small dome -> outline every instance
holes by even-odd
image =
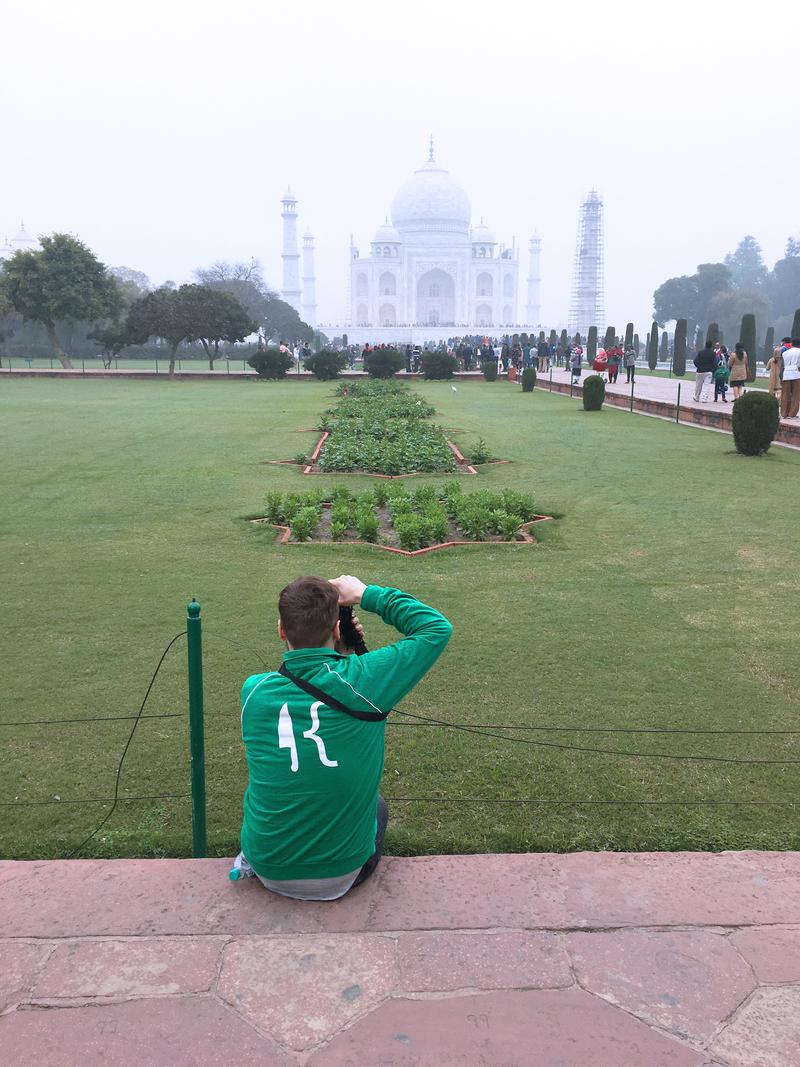
[[[31,237],[26,231],[23,223],[18,234],[11,240],[11,245],[14,250],[19,249],[28,250],[38,248],[38,241]]]
[[[373,238],[373,244],[399,244],[402,240],[397,230],[387,220],[384,224],[378,228]]]
[[[484,224],[482,218],[481,223],[472,229],[471,234],[471,239],[473,244],[489,245],[493,245],[497,243],[491,230]]]
[[[401,232],[425,230],[445,232],[468,233],[471,212],[469,199],[460,184],[430,156],[426,164],[415,172],[398,191],[393,200],[391,212],[393,225]]]

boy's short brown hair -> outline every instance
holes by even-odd
[[[329,581],[315,576],[304,576],[296,579],[282,590],[279,597],[279,616],[288,641],[293,648],[323,647],[331,636],[331,631],[338,618],[338,592]]]

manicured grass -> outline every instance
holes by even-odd
[[[274,545],[272,532],[244,521],[262,510],[267,489],[307,489],[309,482],[293,468],[264,465],[262,460],[292,457],[313,439],[308,430],[331,401],[334,386],[317,383],[19,380],[2,381],[0,408],[4,680],[0,721],[136,713],[163,646],[184,627],[185,604],[193,594],[203,604],[210,840],[215,853],[235,851],[246,772],[239,737],[238,691],[244,676],[279,662],[275,604],[279,588],[298,573],[349,574],[407,589],[443,610],[456,626],[451,646],[403,708],[453,722],[559,726],[553,733],[520,732],[517,736],[550,744],[749,758],[800,759],[799,738],[576,733],[565,726],[800,729],[797,656],[798,499],[800,455],[779,447],[760,460],[736,456],[730,437],[613,410],[585,414],[575,400],[538,390],[525,395],[505,383],[414,383],[440,412],[436,422],[466,431],[454,438],[465,448],[483,435],[493,453],[514,462],[485,468],[466,485],[532,491],[539,509],[562,516],[536,529],[541,544],[465,548],[409,559],[351,545]],[[393,802],[387,849],[394,853],[538,849],[798,847],[798,768],[604,756],[502,741],[492,737],[412,724],[398,716],[388,728],[384,793],[393,798],[439,798]],[[62,799],[52,806],[1,808],[0,852],[4,857],[69,854],[108,809],[64,802],[110,795],[130,721],[77,725],[0,728],[4,753],[0,801]],[[182,717],[143,721],[131,745],[122,778],[122,794],[185,793],[188,783],[184,642],[180,641],[159,676],[146,711]],[[86,851],[106,855],[186,854],[190,841],[186,800],[124,803]],[[785,807],[680,806],[697,797],[715,801],[764,801]],[[669,801],[678,806],[563,805],[573,800]],[[332,474],[313,483],[368,488],[371,478]],[[392,639],[384,625],[366,616],[369,646]],[[536,805],[491,803],[508,798],[559,801]]]

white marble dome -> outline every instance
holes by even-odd
[[[472,244],[493,245],[497,243],[490,228],[483,223],[483,219],[481,219],[481,223],[472,229],[471,234]]]
[[[387,221],[379,227],[373,238],[373,244],[393,244],[401,243],[401,237],[397,230]]]
[[[469,200],[465,191],[450,175],[433,160],[430,160],[400,187],[392,202],[391,215],[394,226],[399,232],[424,230],[431,231],[468,233],[471,213]]]

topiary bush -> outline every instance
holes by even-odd
[[[736,449],[740,454],[754,456],[766,453],[777,433],[780,422],[779,407],[777,399],[766,391],[750,390],[734,402],[732,414],[732,429]]]
[[[486,381],[493,382],[497,380],[497,362],[491,359],[484,362],[483,367],[483,375]]]
[[[267,348],[253,353],[247,362],[255,370],[260,378],[265,379],[276,380],[284,378],[286,374],[294,365],[294,361],[290,353],[281,353],[280,348]]]
[[[364,361],[364,368],[369,377],[380,379],[388,379],[405,367],[405,356],[395,348],[385,348],[383,349],[375,349],[367,354]]]
[[[304,361],[305,369],[312,372],[318,380],[326,381],[336,379],[341,371],[347,367],[348,363],[347,355],[341,352],[337,352],[330,349],[324,349],[313,354]]]
[[[532,392],[535,386],[537,377],[536,370],[532,367],[527,367],[523,369],[521,378],[522,390],[524,392]]]
[[[601,376],[595,374],[587,377],[583,383],[582,395],[583,407],[585,411],[593,411],[601,409],[605,398],[605,384]]]
[[[458,367],[458,360],[444,351],[438,350],[430,351],[426,350],[422,353],[421,366],[424,378],[428,380],[445,380],[452,379]]]

